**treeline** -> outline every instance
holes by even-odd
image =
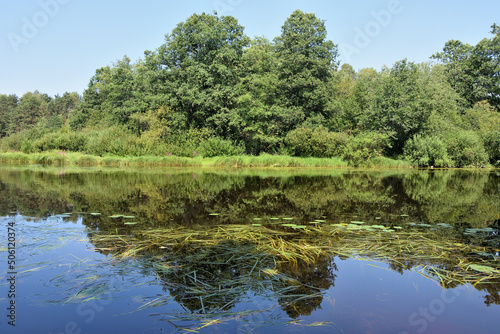
[[[208,14],[194,14],[166,35],[165,43],[153,51],[146,51],[144,58],[133,63],[126,56],[112,65],[98,69],[81,97],[74,92],[52,98],[37,92],[25,94],[20,98],[0,94],[0,148],[5,151],[13,150],[28,153],[54,150],[73,151],[97,155],[137,156],[142,155],[212,156],[267,153],[300,156],[341,157],[356,166],[378,155],[409,160],[419,166],[454,167],[500,165],[500,27],[492,25],[492,39],[485,38],[474,46],[452,40],[446,43],[443,51],[432,56],[434,63],[418,64],[403,60],[381,70],[364,69],[357,72],[348,64],[339,65],[337,45],[327,39],[325,23],[314,15],[297,10],[285,21],[280,35],[271,41],[263,37],[249,38],[234,17]]]

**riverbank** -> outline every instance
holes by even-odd
[[[27,154],[20,152],[8,152],[6,153],[0,153],[0,163],[9,164],[38,164],[60,166],[72,165],[83,166],[112,166],[117,167],[121,166],[150,167],[258,167],[273,167],[277,168],[284,167],[308,167],[331,168],[342,168],[349,167],[349,163],[343,159],[335,157],[331,158],[297,157],[264,154],[257,156],[245,156],[247,155],[222,157],[204,158],[200,156],[190,158],[190,157],[165,156],[161,157],[157,156],[126,157],[108,156],[103,157],[69,152],[47,152],[31,154]],[[364,163],[361,167],[388,168],[411,168],[412,164],[408,161],[396,160],[383,157],[376,157]]]

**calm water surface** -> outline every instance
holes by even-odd
[[[500,313],[500,171],[448,171],[248,170],[153,169],[135,170],[88,168],[84,169],[2,166],[0,172],[0,333],[170,333],[175,332],[230,333],[266,333],[289,332],[327,333],[498,333]]]

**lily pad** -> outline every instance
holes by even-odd
[[[386,229],[387,227],[380,225],[371,225],[372,228],[381,229]]]
[[[124,225],[134,225],[138,224],[138,222],[125,222]]]
[[[351,221],[352,224],[359,224],[357,225],[365,224],[365,222],[359,221]]]
[[[101,213],[93,212],[89,214],[93,216],[97,216],[101,215]]]
[[[135,216],[123,216],[124,219],[131,219],[135,218]]]
[[[113,218],[114,219],[123,217],[123,215],[117,214],[113,215],[108,217],[111,218]]]
[[[218,216],[221,214],[217,213],[210,213],[209,216]]]
[[[256,227],[261,226],[262,226],[262,224],[252,224],[252,226],[258,226]]]
[[[498,273],[499,271],[494,269],[494,268],[488,266],[475,264],[472,264],[468,266],[469,268],[474,270],[477,271],[485,273]]]
[[[262,220],[262,218],[253,218],[254,221],[258,221]]]
[[[284,220],[294,220],[294,218],[281,218]]]

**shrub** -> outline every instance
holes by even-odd
[[[357,135],[348,138],[343,157],[346,161],[347,159],[351,165],[358,166],[375,157],[382,156],[383,151],[390,147],[389,142],[389,136],[387,135],[375,132],[362,132]]]
[[[41,139],[36,140],[33,144],[33,151],[37,152],[53,150],[60,150],[76,152],[84,150],[86,144],[86,140],[85,136],[81,133],[75,132],[55,132],[44,135]]]
[[[444,140],[446,144],[448,153],[450,157],[454,162],[455,167],[476,166],[483,166],[487,164],[489,159],[485,149],[484,144],[480,136],[473,131],[469,131],[459,130],[460,131],[449,132],[444,135]]]
[[[406,142],[404,148],[404,155],[406,159],[419,166],[424,167],[434,166],[439,167],[445,167],[453,165],[453,163],[449,157],[445,143],[439,138],[434,136],[428,137],[423,137],[420,135],[416,135]]]
[[[233,142],[216,137],[212,137],[204,141],[199,145],[198,152],[204,157],[227,156],[241,155],[244,154],[245,150],[242,146],[236,146]]]
[[[339,157],[343,154],[348,138],[347,134],[331,132],[326,128],[321,126],[315,128],[307,127],[299,127],[289,132],[288,133],[285,139],[285,143],[293,154],[297,156],[314,157],[331,157],[335,156]]]
[[[490,163],[496,166],[500,166],[500,130],[496,130],[498,131],[494,131],[487,133],[484,137],[484,143],[485,149],[489,157],[490,161]]]

